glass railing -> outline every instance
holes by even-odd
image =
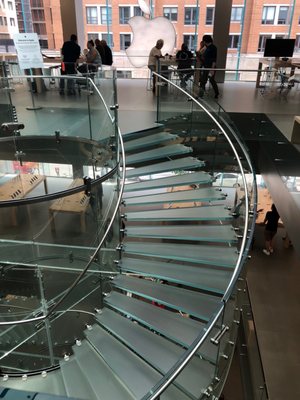
[[[168,79],[164,76],[157,74],[157,101],[158,107],[157,122],[162,122],[165,128],[169,128],[178,135],[177,141],[193,149],[192,155],[205,162],[204,169],[214,178],[213,186],[222,190],[226,195],[222,205],[231,210],[232,216],[231,224],[236,232],[238,242],[236,262],[219,306],[204,330],[171,369],[142,400],[158,399],[162,393],[172,389],[172,383],[180,388],[180,380],[186,375],[196,362],[205,372],[196,384],[195,393],[201,393],[199,399],[204,399],[210,396],[220,396],[228,373],[235,346],[240,315],[240,295],[239,278],[243,273],[243,269],[253,234],[255,217],[253,220],[251,215],[256,213],[256,184],[255,177],[246,148],[235,127],[217,104],[213,106],[200,99],[196,100],[189,92],[179,87],[178,76]],[[209,361],[211,367],[207,366],[208,361],[198,355],[207,344],[215,347],[214,359]],[[214,207],[216,203],[210,201],[210,206]]]
[[[27,119],[34,128],[19,132],[15,125],[8,123],[9,135],[1,137],[3,147],[10,149],[3,158],[0,181],[0,196],[1,227],[0,234],[1,258],[0,341],[0,354],[2,373],[15,373],[53,367],[64,354],[70,353],[75,337],[72,328],[61,335],[61,324],[73,326],[72,318],[64,315],[66,311],[72,311],[78,307],[87,313],[94,313],[94,309],[101,307],[103,286],[109,276],[116,273],[115,260],[115,248],[119,240],[119,224],[117,216],[125,177],[119,173],[121,160],[124,160],[124,151],[120,134],[115,124],[117,112],[116,106],[110,110],[103,97],[113,105],[117,103],[115,74],[112,70],[110,77],[99,75],[83,81],[88,84],[85,95],[73,95],[67,100],[59,95],[58,77],[55,87],[41,93],[28,92],[28,80],[48,79],[44,77],[15,77],[10,81],[15,91],[8,94],[9,102],[26,115],[23,121],[26,127]],[[72,126],[70,130],[53,134],[52,128],[60,118],[64,122],[64,114]],[[34,105],[41,108],[26,110],[25,106],[30,96],[34,96]],[[77,331],[79,337],[84,328],[82,323]],[[25,156],[22,160],[18,159],[20,152]],[[45,114],[36,116],[44,109]],[[68,118],[70,107],[73,113]],[[80,120],[87,120],[82,126]],[[102,87],[105,93],[102,97]],[[17,360],[22,360],[19,366]]]

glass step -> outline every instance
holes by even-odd
[[[223,295],[228,285],[232,275],[232,271],[221,269],[221,270],[210,267],[206,268],[202,268],[198,266],[181,265],[164,262],[123,257],[119,264],[123,272],[127,272],[139,274],[146,277],[150,277],[174,283],[215,293],[216,294]]]
[[[102,399],[127,400],[131,400],[135,399],[134,395],[122,384],[118,378],[90,344],[85,340],[83,340],[80,346],[74,346],[73,348],[75,357],[81,371],[91,388],[95,393],[99,393],[99,398]],[[75,381],[73,385],[79,385],[80,381]]]
[[[159,238],[181,240],[200,241],[204,241],[226,243],[237,243],[237,237],[233,228],[229,225],[178,225],[175,230],[173,226],[132,226],[128,225],[124,234],[128,237],[153,238]]]
[[[198,318],[204,321],[208,321],[220,305],[220,299],[211,295],[207,295],[194,291],[188,290],[151,281],[122,275],[120,275],[112,281],[113,286],[128,292],[135,294],[139,296],[166,306],[177,311],[183,312]]]
[[[154,368],[163,374],[167,373],[169,370],[184,353],[184,349],[177,345],[139,325],[109,309],[104,309],[101,315],[97,316],[98,322],[133,351]],[[212,381],[214,374],[214,366],[208,362],[198,357],[194,357],[185,369],[176,380],[176,386],[188,395],[192,395],[196,399],[200,398],[201,394],[206,387],[207,381]]]
[[[205,165],[204,162],[192,157],[187,157],[164,162],[150,165],[145,167],[135,168],[126,171],[126,178],[139,177],[139,176],[157,174],[166,172],[171,171],[178,171],[203,167]]]
[[[157,210],[150,210],[134,212],[125,212],[126,220],[131,222],[134,221],[221,221],[230,220],[232,217],[229,210],[222,206],[198,206],[200,207],[182,208],[176,208]]]
[[[10,394],[12,396],[7,399],[13,399],[11,400],[28,399],[40,398],[44,400],[48,400],[47,399],[46,395],[41,395],[35,396],[35,393],[39,392],[42,393],[47,393],[49,397],[47,398],[51,399],[53,397],[50,395],[63,396],[67,395],[65,388],[61,372],[62,371],[59,370],[48,373],[46,377],[42,377],[41,374],[34,376],[28,376],[27,380],[23,382],[21,378],[10,378],[7,380],[1,379],[1,389],[5,388],[9,388],[19,390],[25,389],[23,390],[34,392],[33,397],[31,392],[31,395],[27,396],[19,393],[13,394],[11,390]],[[2,361],[2,365],[4,365],[5,361],[6,360]],[[20,359],[17,355],[15,359]],[[6,399],[7,395],[3,398]]]
[[[75,358],[71,356],[68,361],[64,361],[60,362],[60,367],[66,390],[68,396],[80,399],[89,400],[98,400],[98,397],[89,384],[83,374]]]
[[[138,163],[143,163],[148,161],[153,160],[164,158],[168,158],[177,155],[181,155],[190,153],[193,151],[191,147],[187,147],[180,144],[175,144],[173,145],[166,146],[143,152],[139,152],[128,156],[126,156],[126,164],[127,166]]]
[[[122,344],[110,334],[104,330],[98,325],[94,325],[92,330],[86,331],[86,337],[104,361],[115,375],[117,379],[125,383],[133,394],[135,399],[140,399],[161,379],[162,375],[157,372],[148,364]],[[175,387],[173,385],[164,396],[167,400],[188,400],[187,396]],[[103,396],[104,399],[115,399],[115,397]],[[93,373],[96,379],[98,374],[95,374],[96,368]],[[98,393],[102,393],[101,389]]]
[[[146,147],[150,147],[161,143],[173,141],[177,139],[179,137],[176,135],[174,135],[167,132],[161,132],[141,137],[139,138],[124,142],[125,152],[136,150],[141,148],[143,151]]]
[[[148,180],[142,182],[127,184],[125,186],[125,192],[131,191],[151,189],[166,187],[181,186],[196,184],[208,184],[212,183],[212,176],[205,172],[198,172],[194,173],[190,173],[163,178],[158,179]]]
[[[236,249],[231,247],[188,244],[181,246],[177,244],[163,243],[157,243],[149,242],[151,243],[135,242],[128,242],[123,245],[123,252],[125,255],[132,254],[177,261],[183,261],[187,262],[233,268],[235,267],[238,257]]]
[[[205,188],[190,190],[183,190],[147,196],[128,198],[125,201],[125,206],[140,205],[149,204],[172,203],[187,203],[192,202],[191,206],[195,205],[194,203],[202,201],[205,202],[223,200],[226,198],[225,194],[220,191],[210,187],[209,188]]]
[[[182,316],[181,314],[172,312],[155,306],[150,303],[145,302],[132,297],[127,296],[117,292],[113,291],[110,295],[104,298],[105,304],[148,327],[149,328],[154,330],[183,346],[187,347],[191,345],[205,324]]]
[[[177,343],[181,346],[186,347],[190,346],[205,326],[205,324],[172,311],[170,311],[147,302],[138,300],[138,299],[124,295],[118,292],[113,291],[104,300],[104,304],[147,327]],[[216,356],[217,348],[208,339],[201,348],[200,355],[206,359],[214,363],[216,362]],[[214,329],[211,336],[215,335],[216,331]]]

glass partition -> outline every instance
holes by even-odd
[[[87,85],[80,93],[64,97],[58,94],[59,79],[49,78],[48,90],[35,94],[29,85],[37,79],[48,81],[45,77],[19,77],[11,81],[14,90],[12,98],[7,97],[7,104],[15,103],[18,117],[22,117],[25,128],[20,132],[15,125],[9,125],[10,131],[0,138],[2,153],[0,185],[0,204],[1,222],[0,227],[1,269],[0,334],[2,371],[15,372],[31,371],[56,365],[66,352],[70,353],[75,339],[82,331],[82,321],[74,323],[77,308],[88,324],[95,308],[102,307],[102,287],[107,288],[108,276],[116,272],[112,261],[115,255],[115,248],[119,241],[119,222],[115,218],[120,199],[118,166],[119,158],[115,122],[115,109],[111,111],[104,99],[112,105],[116,99],[115,92],[114,71],[109,75],[99,74],[92,80],[83,80]],[[78,327],[61,332],[61,322],[57,320],[66,319],[63,323]],[[65,124],[69,117],[70,125],[63,125],[63,131],[52,129],[59,124],[60,119]],[[31,100],[35,108],[26,109],[27,100]],[[37,346],[31,351],[31,345]]]

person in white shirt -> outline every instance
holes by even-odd
[[[155,47],[152,48],[149,54],[148,63],[148,68],[152,71],[156,71],[157,60],[163,57],[161,51],[162,48],[164,44],[164,41],[161,39],[159,39],[156,44]],[[154,74],[153,76],[153,85],[152,90],[154,94],[155,92],[156,81],[156,77]]]

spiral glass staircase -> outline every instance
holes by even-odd
[[[2,116],[1,137],[2,173],[0,190],[1,234],[0,240],[1,256],[0,343],[1,385],[5,398],[17,398],[17,389],[35,398],[116,399],[217,399],[220,395],[229,369],[237,335],[243,291],[243,272],[253,231],[253,216],[256,200],[255,176],[245,147],[225,113],[214,104],[197,101],[173,82],[159,75],[157,79],[166,84],[160,86],[157,102],[157,123],[150,129],[121,135],[118,129],[118,111],[114,71],[105,71],[90,79],[76,79],[76,85],[81,85],[80,96],[66,101],[46,82],[49,91],[38,96],[26,92],[28,77],[15,77],[1,81]],[[227,173],[236,180],[228,187],[223,187]]]

